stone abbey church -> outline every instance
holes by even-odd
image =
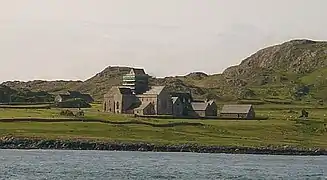
[[[104,96],[103,107],[103,111],[118,114],[123,114],[150,115],[172,115],[176,117],[188,116],[197,117],[212,117],[217,116],[217,104],[213,101],[198,101],[194,102],[190,93],[174,92],[169,92],[165,86],[149,86],[149,77],[143,69],[132,68],[129,73],[123,76],[123,82],[122,86],[113,86]]]

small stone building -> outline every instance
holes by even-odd
[[[152,86],[149,90],[142,94],[136,95],[136,96],[141,103],[142,104],[150,102],[154,105],[155,109],[155,114],[158,115],[171,115],[172,113],[172,104],[171,97],[167,90],[168,89],[164,86]]]
[[[213,101],[205,101],[203,102],[192,102],[191,104],[192,106],[192,110],[189,111],[189,116],[196,117],[213,117],[217,116],[217,106],[215,102]]]
[[[255,113],[254,109],[252,105],[224,105],[220,113],[220,117],[222,118],[233,119],[254,119],[255,117]]]
[[[55,102],[62,102],[72,99],[83,99],[85,102],[90,103],[94,102],[94,100],[90,94],[87,94],[76,91],[69,91],[66,93],[57,95],[55,98]]]
[[[135,111],[132,110],[141,104],[138,102],[136,97],[132,92],[130,88],[115,86],[111,88],[109,92],[104,95],[103,108],[104,112],[109,112],[119,114],[131,114]]]
[[[173,98],[178,98],[180,101],[183,107],[183,110],[182,115],[184,116],[188,116],[189,111],[192,109],[191,102],[193,102],[193,99],[191,93],[183,92],[172,92],[170,93]]]

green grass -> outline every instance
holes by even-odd
[[[269,146],[267,145],[282,146],[287,145],[301,147],[314,147],[327,148],[327,133],[325,109],[309,109],[310,119],[304,121],[297,118],[299,116],[301,105],[282,105],[279,110],[274,110],[273,106],[261,105],[256,107],[258,116],[270,116],[269,120],[264,120],[260,121],[256,120],[249,121],[239,120],[189,120],[192,122],[199,122],[206,126],[187,126],[165,127],[153,127],[145,125],[115,125],[99,123],[61,122],[62,123],[20,122],[0,123],[0,136],[39,137],[50,139],[60,138],[63,139],[88,139],[108,141],[135,142],[144,142],[160,144],[181,144],[188,143],[204,145],[249,146]],[[60,109],[41,110],[29,109],[0,109],[0,118],[23,117],[59,117]],[[100,119],[114,121],[120,121],[135,120],[135,117],[115,115],[99,112],[102,106],[97,105],[90,109],[85,109],[85,115],[87,119]],[[188,120],[171,119],[138,119],[136,120],[164,124],[175,122],[184,122]]]

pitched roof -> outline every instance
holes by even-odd
[[[173,97],[171,98],[173,103],[174,105],[176,102],[179,98],[180,97]]]
[[[211,100],[207,101],[208,104],[211,105],[215,103],[214,100]]]
[[[132,90],[129,88],[124,87],[120,87],[118,88],[120,93],[126,95],[132,94]]]
[[[93,97],[89,94],[81,94],[81,98],[82,98],[87,101],[90,102],[94,102],[94,101]]]
[[[114,94],[119,93],[125,95],[130,95],[132,94],[132,90],[130,88],[126,87],[117,86],[113,86],[104,96],[104,97],[108,97]]]
[[[224,105],[220,113],[232,113],[230,114],[235,113],[233,114],[242,113],[248,113],[252,107],[252,105]]]
[[[57,95],[61,97],[63,101],[70,99],[79,98],[83,99],[88,102],[93,102],[94,100],[90,94],[83,94],[77,91],[68,91],[67,93],[63,94],[61,94]]]
[[[133,71],[135,75],[145,75],[146,74],[144,70],[145,69],[136,68],[132,68],[131,72],[132,71]]]
[[[129,110],[133,110],[140,107],[141,103],[142,102],[136,101],[138,102],[134,102],[126,109]]]
[[[63,99],[67,99],[71,98],[71,96],[67,94],[58,94],[58,96],[59,96]]]
[[[70,91],[70,90],[66,93],[72,96],[78,96],[82,94],[78,91]]]
[[[158,95],[162,92],[165,87],[166,86],[152,86],[149,90],[144,93],[146,95]]]
[[[152,105],[152,103],[150,102],[146,102],[142,103],[139,107],[135,108],[135,110],[142,110],[146,108],[150,105]]]
[[[206,102],[192,102],[191,104],[194,111],[205,111],[207,108],[209,104]]]
[[[186,98],[187,99],[191,99],[192,100],[193,99],[191,93],[185,92],[171,92],[171,94],[170,92],[171,96],[176,97],[182,98],[182,99]]]

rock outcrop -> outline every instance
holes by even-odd
[[[160,145],[145,143],[135,143],[113,142],[101,142],[89,140],[56,140],[34,139],[19,138],[9,137],[2,137],[0,140],[0,149],[49,149],[72,150],[97,150],[120,151],[140,151],[163,152],[183,152],[206,153],[218,153],[241,154],[258,154],[281,155],[310,155],[314,156],[321,155],[327,155],[327,150],[323,149],[305,149],[285,146],[281,147],[235,147],[213,146],[204,146],[188,144],[178,145]]]

